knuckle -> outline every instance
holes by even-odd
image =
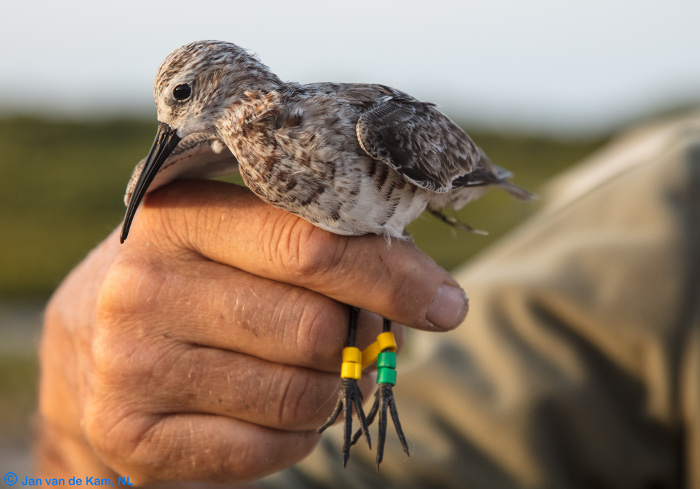
[[[176,458],[178,453],[177,446],[177,439],[163,429],[168,419],[163,417],[153,421],[145,421],[135,425],[129,434],[131,439],[124,441],[124,457],[135,471],[159,479],[164,479],[172,476],[172,468],[177,462]]]
[[[150,376],[151,368],[155,357],[151,342],[143,341],[156,332],[148,326],[153,314],[157,314],[157,297],[161,291],[164,280],[163,275],[153,263],[141,258],[121,257],[112,264],[102,284],[98,297],[95,313],[95,326],[89,341],[92,365],[95,375],[93,381],[107,384],[129,379],[133,382]]]
[[[140,359],[137,351],[138,345],[121,339],[113,335],[107,334],[98,334],[92,343],[92,370],[90,378],[92,395],[111,403],[117,404],[119,398],[131,398],[132,392],[129,390],[134,388],[150,378],[149,363]]]
[[[110,323],[116,321],[121,322],[144,311],[149,311],[153,309],[153,299],[157,298],[166,280],[166,274],[159,262],[152,259],[148,253],[121,254],[116,258],[107,271],[99,291],[97,303],[97,318],[98,322]]]
[[[97,329],[92,340],[92,391],[103,392],[111,398],[133,399],[147,391],[147,402],[156,402],[157,398],[172,387],[167,383],[174,379],[180,379],[187,374],[188,345],[175,341],[161,341],[159,336],[154,336],[145,328],[131,328],[122,332],[116,332],[110,329]]]
[[[129,467],[131,471],[148,473],[155,464],[152,458],[157,452],[153,450],[143,450],[145,457],[139,453],[141,447],[152,439],[153,428],[156,424],[155,418],[130,410],[126,405],[115,400],[113,396],[103,396],[97,395],[91,397],[86,404],[84,417],[82,425],[85,436],[92,448],[105,460],[118,460],[120,465]]]
[[[91,347],[93,371],[91,387],[93,392],[100,392],[105,388],[113,387],[121,379],[140,378],[142,372],[146,368],[139,368],[138,363],[135,359],[135,349],[139,344],[126,341],[117,334],[113,334],[110,329],[97,329],[93,337]]]
[[[168,420],[164,417],[148,416],[135,417],[122,433],[112,434],[111,440],[118,439],[117,443],[112,442],[118,452],[120,463],[128,466],[131,473],[134,473],[137,480],[151,481],[155,479],[166,479],[174,476],[172,468],[176,463],[177,454],[176,439],[168,434],[164,428]]]

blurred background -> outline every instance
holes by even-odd
[[[30,426],[36,403],[37,349],[43,304],[68,271],[121,221],[123,191],[134,164],[146,154],[155,133],[155,111],[151,96],[152,77],[163,58],[178,46],[197,39],[227,39],[253,51],[283,79],[299,81],[377,82],[401,89],[425,101],[435,102],[470,133],[495,162],[514,171],[516,183],[540,192],[548,179],[600,147],[615,133],[645,120],[695,108],[700,100],[699,28],[700,3],[687,1],[597,0],[562,2],[557,0],[389,1],[326,2],[319,0],[278,1],[112,2],[38,0],[6,3],[0,21],[0,181],[5,186],[0,194],[0,472],[29,473]],[[536,209],[537,205],[515,202],[502,192],[494,192],[459,213],[460,219],[491,234],[487,237],[454,231],[426,216],[409,228],[418,244],[448,269],[473,256]]]

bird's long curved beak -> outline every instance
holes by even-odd
[[[124,243],[128,235],[131,224],[137,209],[147,190],[156,175],[164,162],[177,146],[181,139],[177,134],[177,131],[165,123],[159,122],[157,133],[151,148],[148,154],[147,159],[142,172],[136,184],[126,212],[119,242]]]

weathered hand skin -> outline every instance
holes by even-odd
[[[452,315],[451,324],[439,325],[428,319],[432,303],[445,304],[434,296],[445,286],[459,287],[449,275],[408,241],[393,242],[390,249],[380,236],[346,237],[330,234],[293,215],[266,204],[246,189],[216,181],[176,182],[149,195],[137,217],[128,242],[120,246],[116,230],[75,269],[56,292],[48,305],[41,351],[40,415],[38,452],[38,475],[114,477],[121,474],[137,484],[158,480],[187,480],[237,482],[256,479],[291,465],[305,457],[320,438],[314,430],[331,412],[339,382],[339,358],[347,333],[348,303],[373,312],[361,314],[358,344],[364,347],[381,331],[380,315],[411,327],[442,331],[456,327],[466,315],[466,308]],[[370,392],[372,376],[362,376],[361,387]]]

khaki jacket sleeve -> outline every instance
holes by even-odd
[[[399,378],[395,390],[399,412],[413,454],[406,458],[390,425],[385,459],[378,474],[374,467],[374,452],[355,446],[347,469],[342,469],[339,428],[326,437],[312,455],[297,466],[263,481],[271,487],[342,487],[611,488],[700,487],[700,115],[639,130],[620,139],[555,182],[541,212],[491,250],[456,273],[470,298],[471,311],[463,327],[443,335],[415,333],[405,355],[399,356]]]

